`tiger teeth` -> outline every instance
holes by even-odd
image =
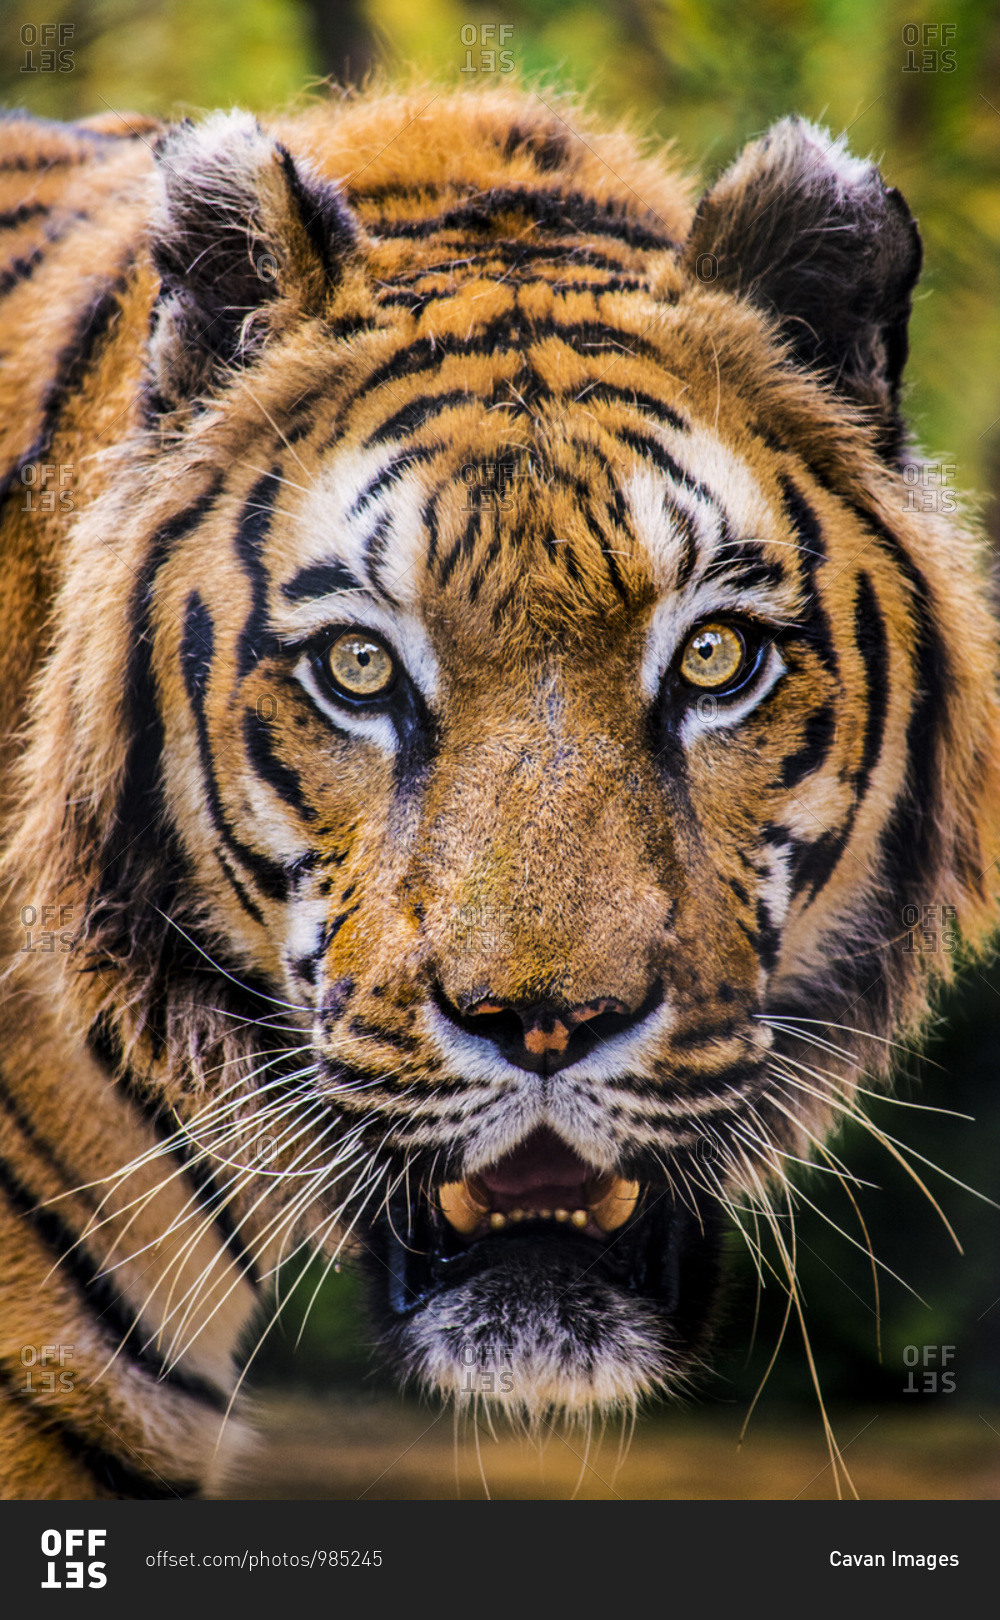
[[[468,1182],[445,1184],[439,1189],[438,1200],[442,1213],[456,1231],[463,1236],[472,1236],[487,1221],[490,1229],[497,1232],[525,1220],[554,1220],[560,1223],[569,1223],[581,1231],[592,1219],[602,1232],[609,1233],[616,1230],[626,1222],[634,1211],[640,1192],[638,1183],[615,1178],[598,1199],[587,1208],[568,1209],[535,1209],[519,1207],[506,1212],[489,1211],[487,1204]]]
[[[639,1198],[640,1188],[638,1183],[620,1178],[615,1178],[604,1195],[597,1201],[591,1204],[589,1214],[604,1233],[616,1230],[624,1224],[632,1214]]]
[[[442,1212],[451,1225],[463,1236],[470,1236],[480,1225],[487,1212],[487,1206],[476,1199],[468,1183],[464,1182],[442,1185],[439,1190],[438,1200]]]

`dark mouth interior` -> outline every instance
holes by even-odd
[[[554,1221],[599,1239],[605,1236],[590,1214],[590,1206],[606,1194],[614,1178],[594,1169],[550,1130],[540,1128],[496,1164],[471,1177],[467,1185],[472,1196],[483,1205],[483,1217],[475,1237],[484,1235],[486,1228],[497,1232],[526,1221]]]
[[[610,1218],[621,1223],[607,1232],[595,1221],[593,1209],[607,1209],[617,1178],[586,1163],[552,1131],[537,1130],[509,1154],[465,1182],[483,1208],[473,1230],[461,1233],[442,1214],[440,1186],[431,1195],[397,1196],[368,1235],[380,1265],[371,1274],[390,1324],[413,1315],[432,1300],[498,1267],[509,1277],[512,1289],[529,1280],[547,1260],[562,1273],[609,1284],[652,1305],[669,1321],[671,1337],[682,1343],[701,1338],[718,1278],[718,1242],[714,1211],[676,1203],[664,1187],[629,1183],[637,1195]]]

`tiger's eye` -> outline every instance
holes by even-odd
[[[347,693],[357,698],[374,698],[384,695],[392,685],[396,672],[393,658],[382,644],[364,631],[350,630],[338,636],[324,656],[331,679]]]
[[[688,640],[684,648],[680,664],[680,673],[690,683],[704,689],[718,689],[730,684],[739,672],[745,658],[745,646],[742,636],[731,626],[724,624],[708,624],[697,630]]]

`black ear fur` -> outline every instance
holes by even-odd
[[[161,281],[151,346],[153,386],[163,408],[179,405],[220,385],[233,365],[246,362],[276,322],[291,309],[299,314],[320,313],[339,280],[346,259],[358,243],[358,227],[336,187],[313,175],[247,113],[214,114],[198,126],[188,122],[168,131],[157,149],[159,192],[153,223],[153,260]]]
[[[699,277],[749,299],[777,317],[797,359],[822,371],[838,391],[869,409],[878,424],[880,450],[890,458],[899,454],[903,430],[898,411],[900,382],[907,355],[912,290],[920,272],[922,252],[918,229],[899,191],[887,187],[874,163],[851,158],[843,141],[797,118],[777,122],[760,140],[748,146],[700,201],[685,251],[685,260]]]

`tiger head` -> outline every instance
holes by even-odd
[[[64,993],[109,1058],[182,1121],[189,1149],[212,1160],[259,1273],[312,1246],[361,1258],[384,1351],[402,1374],[443,1393],[484,1392],[524,1414],[620,1405],[684,1388],[707,1357],[725,1228],[747,1210],[771,1223],[784,1266],[794,1267],[778,1217],[793,1165],[814,1155],[855,1102],[859,1076],[885,1073],[889,1039],[922,1019],[941,959],[904,951],[907,907],[948,906],[971,946],[993,925],[999,794],[995,638],[972,539],[959,522],[917,505],[897,406],[920,239],[902,197],[822,131],[789,119],[749,147],[692,210],[685,182],[617,136],[576,135],[530,95],[358,100],[265,129],[239,113],[169,131],[158,148],[157,190],[130,297],[149,313],[141,414],[113,456],[105,493],[81,518],[28,763],[37,787],[20,852],[88,905]]]

